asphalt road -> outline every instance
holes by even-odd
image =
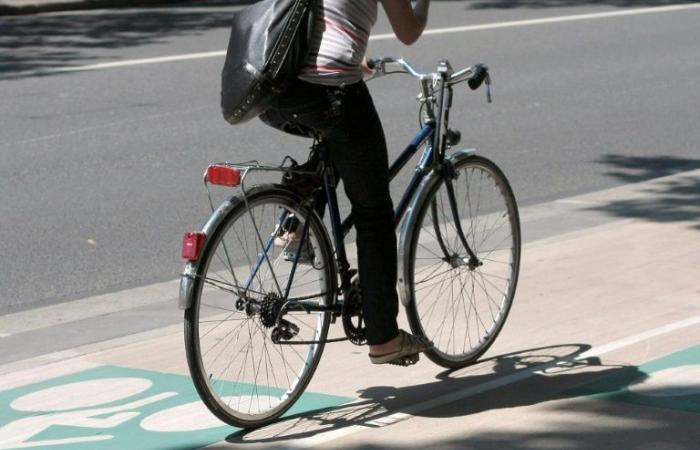
[[[97,11],[0,18],[0,252],[4,261],[0,275],[0,314],[176,278],[181,268],[179,253],[182,231],[202,225],[208,208],[200,174],[211,161],[258,159],[275,162],[286,154],[302,159],[308,143],[287,137],[256,122],[233,128],[223,121],[217,104],[222,56],[64,73],[52,72],[53,68],[222,50],[227,42],[227,22],[234,7],[208,1],[202,6]],[[504,167],[521,205],[530,205],[679,172],[700,168],[698,153],[700,105],[700,8],[537,24],[429,35],[409,49],[392,40],[375,40],[370,45],[370,55],[403,55],[418,67],[429,71],[440,58],[448,58],[456,67],[484,61],[493,68],[495,104],[487,105],[482,93],[459,92],[452,115],[453,124],[462,130],[465,146],[475,147]],[[643,8],[665,4],[651,1],[574,2],[504,1],[433,1],[430,29]],[[417,127],[416,87],[412,79],[396,77],[380,80],[370,85],[384,122],[392,154],[396,155]],[[378,34],[390,31],[382,17],[375,30]],[[611,216],[628,214],[625,210],[609,210]]]

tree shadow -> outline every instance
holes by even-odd
[[[570,388],[614,375],[615,382],[605,387],[611,391],[617,390],[635,380],[643,379],[646,375],[634,366],[604,366],[597,357],[581,358],[582,353],[591,347],[584,344],[567,344],[521,351],[490,358],[468,368],[440,373],[434,382],[407,387],[375,386],[360,391],[358,401],[345,405],[286,418],[272,425],[256,430],[236,432],[227,438],[227,443],[270,443],[310,437],[319,433],[338,430],[358,425],[369,428],[386,426],[401,419],[401,412],[412,416],[438,418],[462,417],[489,410],[539,404],[553,400],[573,398],[581,395]],[[528,389],[513,388],[511,392],[501,393],[518,383],[527,383]]]
[[[629,218],[638,218],[660,222],[688,221],[699,222],[693,227],[700,229],[700,176],[689,174],[683,175],[682,172],[700,169],[700,159],[681,158],[673,156],[654,156],[650,157],[607,154],[595,162],[611,167],[605,174],[627,183],[634,183],[679,174],[671,178],[658,180],[652,183],[641,192],[642,195],[631,198],[614,199],[603,205],[591,207],[591,210],[602,211],[615,216]]]
[[[368,444],[362,443],[343,446],[348,450],[418,450],[429,449],[452,450],[548,450],[555,449],[578,450],[615,450],[626,449],[649,450],[686,450],[697,449],[700,438],[697,415],[647,407],[636,408],[628,404],[595,400],[584,400],[573,403],[556,403],[538,408],[535,415],[522,416],[522,424],[506,423],[487,423],[486,430],[473,429],[449,430],[449,439],[433,439],[425,443],[418,431],[413,434],[419,442],[413,445],[405,443],[405,438],[399,446],[386,439],[380,444]],[[292,444],[284,448],[291,449],[299,448]],[[369,428],[364,436],[371,436]]]
[[[166,43],[178,36],[195,36],[213,29],[228,29],[232,15],[215,8],[242,6],[256,2],[253,0],[206,0],[200,1],[177,2],[175,6],[149,5],[137,8],[113,8],[106,14],[87,14],[79,12],[46,15],[42,14],[27,16],[3,16],[3,23],[0,29],[0,79],[15,79],[33,76],[46,76],[64,72],[57,72],[50,69],[87,65],[101,59],[98,49],[118,49],[150,44]],[[463,2],[466,9],[545,8],[552,7],[594,5],[610,5],[618,7],[643,6],[655,6],[683,2],[693,3],[691,0],[435,0],[445,2]],[[221,49],[225,48],[226,42],[221,41]]]
[[[126,48],[152,44],[166,43],[177,37],[197,36],[213,29],[228,29],[232,15],[219,11],[145,8],[136,10],[129,9],[112,11],[108,14],[87,15],[80,13],[10,17],[5,17],[0,31],[0,52],[3,56],[0,62],[0,78],[9,79],[51,74],[51,68],[77,66],[93,63],[100,58],[100,50]],[[225,49],[226,41],[220,44]],[[41,70],[49,70],[42,74]]]

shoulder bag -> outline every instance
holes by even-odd
[[[318,0],[263,0],[235,13],[222,76],[221,103],[224,119],[232,124],[245,122],[263,113],[277,96],[297,77],[308,53],[308,46],[313,30],[315,6]]]

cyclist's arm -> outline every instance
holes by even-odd
[[[430,0],[417,0],[412,8],[410,0],[381,0],[382,4],[395,34],[400,41],[407,45],[413,44],[421,35],[427,23],[429,4]]]

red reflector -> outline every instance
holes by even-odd
[[[196,261],[199,257],[205,241],[206,237],[205,233],[201,232],[186,232],[183,237],[182,252],[181,254],[183,259],[190,261]]]
[[[209,183],[216,185],[234,187],[239,185],[241,180],[241,174],[240,170],[229,166],[221,165],[210,165],[207,170],[207,179]]]

